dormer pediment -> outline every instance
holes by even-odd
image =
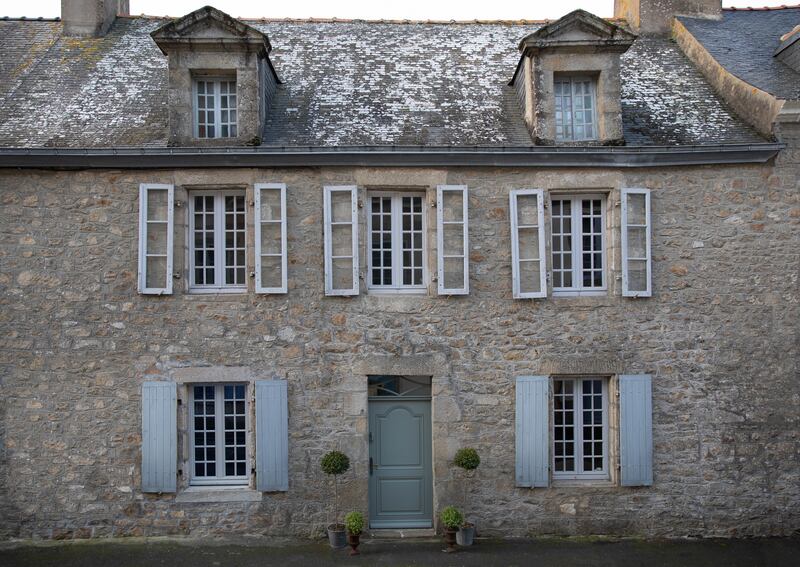
[[[524,53],[548,49],[573,50],[577,48],[590,48],[594,51],[626,51],[637,37],[623,28],[583,10],[576,10],[559,19],[541,28],[523,39],[520,43],[519,48]]]
[[[267,36],[256,29],[210,6],[206,6],[178,19],[172,21],[158,28],[151,33],[152,38],[162,51],[166,54],[172,49],[183,45],[191,45],[193,49],[224,49],[228,50],[238,48],[243,51],[256,51],[265,54],[271,52],[271,45]]]

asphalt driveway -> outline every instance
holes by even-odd
[[[267,545],[260,541],[230,540],[142,540],[86,541],[62,543],[49,542],[38,545],[3,543],[0,547],[0,563],[3,567],[22,566],[140,567],[162,565],[176,567],[322,566],[333,565],[368,566],[432,566],[436,567],[467,566],[485,567],[578,566],[715,567],[800,566],[800,537],[784,539],[673,541],[543,539],[530,541],[481,540],[469,548],[461,548],[456,554],[444,554],[440,540],[369,541],[362,543],[360,556],[349,557],[347,550],[332,550],[324,543],[271,542]]]

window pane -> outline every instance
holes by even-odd
[[[391,273],[392,261],[392,254],[391,197],[373,197],[369,200],[371,204],[372,222],[370,237],[370,246],[373,253],[372,258],[372,285],[392,285]]]
[[[443,227],[443,253],[446,255],[455,255],[464,256],[464,228],[463,224],[445,224]]]
[[[444,287],[454,289],[464,287],[464,258],[444,258]]]
[[[332,261],[332,273],[333,287],[336,289],[350,289],[354,287],[353,280],[353,262],[352,258],[334,258]]]
[[[146,286],[152,288],[162,288],[166,286],[167,276],[167,257],[148,257],[146,260]]]
[[[463,191],[458,191],[448,190],[442,192],[443,214],[442,212],[444,222],[452,221],[463,222]]]
[[[647,291],[647,265],[646,260],[642,261],[636,260],[630,260],[628,263],[628,288],[632,291]]]
[[[151,189],[146,191],[147,209],[147,221],[164,221],[168,220],[168,211],[167,207],[168,201],[168,190],[161,190]]]
[[[555,288],[572,288],[572,262],[571,214],[571,203],[567,200],[553,200],[552,205],[551,224],[553,267],[553,284]]]
[[[246,458],[246,444],[237,442],[241,438],[234,434],[245,432],[244,387],[230,385],[225,387],[224,397],[225,433],[225,465],[226,475],[235,475],[236,464],[240,463],[244,466]],[[233,433],[234,437],[230,442],[227,433]]]
[[[262,189],[260,201],[261,210],[260,210],[262,222],[271,221],[277,221],[282,220],[281,199],[280,190]]]
[[[208,417],[214,415],[215,407],[213,392],[212,388],[209,396],[208,387],[193,387],[194,402],[192,407],[194,414],[193,426],[194,425],[192,438],[194,443],[195,476],[204,477],[211,475],[208,468],[209,462],[214,460],[215,446],[214,423],[213,418]]]
[[[352,223],[352,214],[351,195],[349,191],[332,191],[330,194],[331,209],[332,213],[331,218],[332,222],[343,222]]]
[[[603,287],[602,242],[602,201],[598,199],[581,199],[581,217],[582,235],[581,244],[583,253],[582,272],[583,286],[589,288]]]
[[[555,472],[574,472],[574,460],[568,457],[574,456],[574,427],[572,423],[573,404],[572,397],[573,380],[553,380],[553,404],[554,432],[553,451],[555,456],[554,467]]]
[[[283,286],[282,272],[283,268],[282,263],[282,258],[279,256],[262,256],[261,261],[261,284],[265,287],[275,288]]]

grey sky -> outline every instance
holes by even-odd
[[[132,14],[180,16],[204,5],[210,4],[236,17],[268,17],[273,18],[294,17],[298,18],[315,17],[360,18],[366,19],[397,18],[450,20],[491,19],[532,19],[557,18],[576,8],[582,8],[601,16],[611,16],[613,12],[613,0],[573,0],[547,1],[495,0],[488,2],[405,0],[398,2],[385,2],[377,0],[294,0],[290,2],[276,3],[259,0],[130,0]],[[60,11],[60,0],[0,0],[0,16],[57,17]],[[746,0],[723,1],[723,6],[777,6],[791,2],[787,0],[774,1],[759,0],[751,4]]]

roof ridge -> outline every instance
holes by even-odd
[[[518,25],[547,24],[558,20],[556,19],[485,20],[480,19],[466,20],[445,20],[385,19],[345,18],[317,18],[313,17],[305,18],[266,18],[235,17],[245,23],[355,23],[378,24],[407,24],[411,25],[419,24],[456,25]],[[162,16],[141,14],[137,15],[119,15],[118,18],[139,19],[149,19],[162,20],[175,19],[171,16]],[[624,18],[607,17],[601,19],[612,22],[625,21]]]
[[[727,11],[773,11],[791,9],[800,9],[800,4],[793,5],[770,6],[758,7],[723,7],[722,10]]]

